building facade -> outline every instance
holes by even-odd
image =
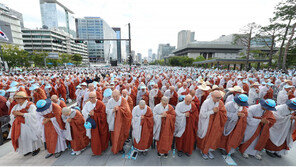
[[[22,25],[21,24],[22,20],[22,16],[20,13],[13,10],[2,4],[0,4],[0,30],[4,32],[8,39],[8,41],[0,39],[0,43],[4,43],[11,44],[19,46],[20,49],[23,49],[24,47],[21,29]]]
[[[152,49],[148,49],[148,62],[152,62]]]
[[[121,42],[123,41],[119,40],[117,42],[117,46],[116,44],[117,48],[116,47],[117,51],[117,62],[120,63],[122,62],[122,58],[121,47]],[[111,28],[115,31],[116,35],[116,39],[122,39],[121,38],[121,28],[117,27],[115,27]]]
[[[76,54],[77,54],[81,55],[83,59],[82,62],[83,64],[87,64],[88,62],[87,45],[84,43],[75,43],[75,39],[67,33],[63,31],[51,29],[52,30],[46,29],[23,29],[22,32],[23,33],[24,49],[29,52],[37,51],[42,52],[48,52],[50,56],[51,55],[57,55],[61,53]]]
[[[52,28],[56,28],[61,30],[72,35],[72,37],[76,37],[76,34],[75,19],[73,15],[75,13],[73,12],[58,1],[56,0],[40,0],[40,8],[41,12],[42,26],[50,29]]]
[[[117,53],[116,49],[117,45],[117,41],[96,41],[92,39],[116,39],[117,37],[116,33],[115,32],[102,18],[98,17],[86,17],[82,18],[77,18],[76,20],[77,34],[78,39],[82,39],[88,43],[88,49],[89,61],[93,63],[109,63],[111,59],[113,60],[117,60]]]
[[[170,44],[159,44],[157,56],[158,61],[159,60],[164,59],[164,57],[168,56],[170,54],[175,50],[175,46],[170,46]]]
[[[195,32],[191,32],[190,30],[183,30],[179,32],[178,35],[178,40],[177,47],[178,49],[184,47],[188,44],[194,41]]]

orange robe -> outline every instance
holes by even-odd
[[[246,130],[247,124],[247,116],[248,114],[247,109],[245,106],[241,112],[245,114],[245,116],[239,118],[235,127],[229,135],[227,136],[222,135],[221,138],[220,144],[220,148],[221,148],[225,149],[228,154],[230,152],[232,148],[235,149],[240,145],[243,139],[245,130]]]
[[[89,139],[86,135],[86,130],[84,126],[84,123],[85,121],[81,113],[77,110],[76,109],[76,114],[74,118],[72,118],[70,124],[71,130],[71,134],[72,140],[70,141],[71,145],[71,148],[75,151],[79,151],[85,148],[89,143]]]
[[[161,128],[159,136],[159,140],[157,142],[157,149],[158,153],[163,154],[167,154],[171,149],[172,144],[173,140],[174,130],[175,132],[175,126],[176,114],[174,109],[170,104],[168,109],[166,117],[162,117],[161,124]]]
[[[245,151],[258,136],[260,135],[260,136],[257,143],[255,147],[255,150],[261,151],[266,145],[267,142],[269,138],[269,129],[273,126],[276,121],[276,120],[272,112],[268,110],[262,115],[264,116],[260,117],[253,117],[259,119],[265,118],[270,122],[267,124],[260,123],[257,128],[255,132],[251,138],[247,141],[244,143],[240,145],[239,151],[242,153],[246,152]]]
[[[178,95],[176,91],[174,89],[174,94],[173,95],[169,100],[169,104],[174,105],[172,106],[176,106],[178,102]]]
[[[148,105],[147,107],[147,111],[145,115],[144,114],[144,119],[141,120],[142,131],[141,132],[141,138],[138,144],[135,140],[134,138],[134,146],[136,149],[143,150],[149,149],[152,143],[153,139],[153,124],[154,126],[153,114],[150,107]]]
[[[156,96],[154,98],[154,104],[155,106],[161,102],[161,97],[162,99],[163,95],[159,89],[158,92]]]
[[[133,102],[133,107],[137,106],[136,105],[137,92],[137,88],[135,87],[133,88],[132,88],[130,96],[132,98]]]
[[[6,104],[7,100],[5,97],[1,96],[0,97],[0,117],[3,116],[9,115],[8,114],[8,108]]]
[[[116,154],[121,150],[123,149],[123,145],[126,139],[128,138],[130,130],[132,117],[132,114],[130,110],[127,102],[125,98],[122,98],[121,100],[121,104],[119,107],[118,112],[117,110],[115,114],[114,127],[114,131],[111,132],[111,136],[112,146],[111,151],[115,154]]]
[[[21,124],[25,124],[25,118],[22,116],[16,116],[14,121],[12,125],[11,132],[11,137],[13,148],[14,146],[15,152],[19,147],[18,138],[20,137],[21,131]],[[28,113],[28,111],[26,111],[30,108],[31,104],[33,104],[32,102],[28,102],[26,107],[23,109],[19,111],[22,113]]]
[[[42,90],[44,89],[38,88],[34,91],[36,92],[33,94],[34,98],[34,103],[36,104],[38,101],[43,99],[43,100],[47,99],[46,93]]]
[[[49,121],[45,124],[44,125],[44,130],[46,145],[47,151],[52,154],[56,153],[55,152],[56,147],[57,143],[58,135],[56,131],[52,122],[50,121]],[[63,121],[62,120],[61,115],[62,115],[60,106],[58,104],[52,103],[52,109],[51,113],[49,113],[43,116],[45,118],[51,118],[55,117],[57,122],[59,125],[60,129],[66,130],[65,129],[65,125]]]
[[[69,93],[69,98],[73,100],[77,99],[76,98],[76,93],[75,95],[76,90],[75,86],[72,81],[71,83],[70,81],[69,87],[68,85]]]
[[[200,102],[197,96],[194,96],[194,99],[192,100],[194,103],[198,110],[199,113],[200,106]]]
[[[202,138],[197,137],[197,145],[200,150],[205,154],[207,154],[210,148],[211,149],[217,149],[219,146],[219,142],[223,133],[224,129],[224,124],[226,123],[227,119],[227,112],[224,105],[222,101],[220,99],[219,104],[219,110],[218,112],[211,115],[209,119],[209,123],[208,127],[207,132],[204,138],[200,139]]]
[[[190,111],[187,111],[190,113],[189,117],[186,118],[186,127],[184,132],[182,136],[180,137],[176,137],[176,149],[185,153],[187,153],[191,155],[194,148],[194,144],[196,140],[198,124],[199,114],[198,110],[193,101],[191,104],[192,106]]]
[[[59,106],[63,109],[64,107],[68,107],[67,106],[63,100],[60,100]]]
[[[93,119],[94,119],[97,125],[95,129],[91,129],[91,147],[93,154],[98,155],[99,155],[108,148],[108,143],[110,135],[107,121],[107,116],[105,110],[105,105],[102,101],[98,100],[97,101],[96,105],[94,109],[94,115],[90,117]]]

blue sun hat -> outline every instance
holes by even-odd
[[[16,92],[18,90],[17,87],[12,87],[8,89],[7,92]]]
[[[5,90],[0,90],[0,96],[5,96],[5,92],[6,94]]]
[[[14,87],[19,84],[17,83],[19,82],[14,81],[12,83],[11,81],[10,87]]]
[[[264,109],[272,111],[276,111],[275,105],[276,107],[276,102],[274,100],[270,99],[265,99],[267,100],[260,100],[260,104]]]
[[[80,111],[80,107],[76,106],[74,106],[70,108],[75,109],[79,111]]]
[[[50,89],[51,87],[50,83],[49,85],[48,83],[45,87],[45,89]]]
[[[37,101],[36,105],[37,109],[36,111],[38,112],[42,112],[48,109],[51,105],[51,100],[50,99],[42,100],[44,99]]]
[[[296,98],[291,99],[286,101],[286,105],[290,108],[294,110],[296,110]]]
[[[249,106],[248,101],[248,96],[244,94],[238,94],[234,97],[233,101],[237,103],[238,105],[243,106]]]
[[[154,81],[152,81],[151,80],[150,85],[155,85]]]
[[[35,84],[31,85],[32,86],[28,89],[31,91],[36,89],[40,87],[39,86]]]
[[[183,101],[185,99],[185,95],[182,95],[178,97],[179,102]]]
[[[146,89],[146,87],[147,86],[144,85],[140,86],[140,89]]]
[[[35,81],[33,78],[30,82],[29,80],[29,83],[34,83]]]
[[[104,97],[110,97],[112,94],[112,90],[109,88],[105,90],[103,94]]]
[[[80,89],[82,87],[79,85],[75,87],[77,88],[75,89]]]

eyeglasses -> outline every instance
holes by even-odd
[[[91,98],[97,98],[95,97],[88,97]]]

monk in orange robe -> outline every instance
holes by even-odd
[[[132,114],[130,110],[126,99],[121,97],[119,91],[115,89],[112,93],[112,97],[108,102],[107,106],[106,107],[107,118],[109,127],[109,131],[111,131],[111,138],[112,146],[111,150],[113,154],[117,154],[118,152],[123,153],[124,153],[123,146],[125,142],[129,135],[131,125],[132,115]]]
[[[177,104],[175,111],[176,111],[176,126],[175,130],[176,144],[176,148],[178,151],[178,156],[182,156],[184,152],[186,156],[190,156],[192,153],[196,139],[196,135],[198,124],[198,110],[194,103],[192,101],[192,97],[191,95],[187,95],[183,101]]]
[[[52,95],[54,96],[51,96],[52,103],[53,102],[57,104],[62,108],[67,107],[66,103],[62,100],[59,99],[57,95]]]
[[[132,112],[133,117],[132,121],[132,125],[133,129],[132,133],[134,140],[134,147],[142,154],[147,156],[147,152],[151,145],[153,140],[153,125],[154,123],[153,118],[153,114],[149,106],[146,105],[144,100],[139,101],[139,105],[134,108]]]
[[[86,147],[89,143],[89,139],[86,135],[86,130],[84,126],[84,123],[85,121],[82,115],[79,111],[75,109],[71,109],[67,107],[64,107],[62,110],[62,117],[64,124],[65,122],[66,132],[67,132],[65,136],[68,141],[70,141],[71,145],[72,151],[71,155],[80,155],[81,153],[81,151],[85,150]]]
[[[162,154],[166,158],[168,157],[168,153],[171,149],[173,141],[173,137],[175,129],[175,125],[176,115],[174,108],[170,105],[168,103],[168,98],[164,95],[161,100],[161,103],[155,106],[153,110],[154,124],[153,132],[154,136],[154,138],[157,142],[157,150],[159,158]]]
[[[227,120],[226,110],[224,104],[221,100],[222,96],[220,92],[216,90],[212,92],[212,96],[206,100],[204,102],[201,107],[199,115],[198,129],[197,134],[197,145],[198,147],[201,151],[202,157],[205,159],[213,159],[214,155],[210,152],[210,148],[214,150],[218,148],[220,139],[223,133],[224,127],[224,125]]]

